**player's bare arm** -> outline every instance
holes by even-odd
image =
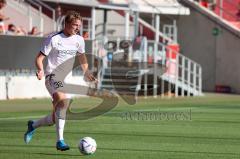
[[[45,57],[45,55],[43,55],[40,51],[36,57],[35,62],[35,63],[37,70],[36,75],[39,81],[40,80],[42,79],[44,75],[43,62],[43,61]]]
[[[88,65],[86,56],[84,55],[86,54],[80,54],[79,56],[78,54],[78,59],[81,65],[84,75],[85,78],[90,81],[98,81],[96,79],[88,69]]]

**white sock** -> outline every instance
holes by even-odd
[[[43,126],[50,126],[54,124],[53,118],[51,113],[50,115],[48,115],[38,120],[34,121],[33,126],[35,128],[37,128]]]
[[[64,140],[63,134],[64,134],[65,119],[66,115],[66,111],[65,107],[66,108],[68,103],[65,102],[67,101],[60,101],[56,106],[55,113],[55,117],[56,131],[57,141],[62,140]]]
[[[64,140],[63,136],[65,123],[65,120],[61,119],[57,119],[59,118],[55,117],[56,128],[57,140],[57,141],[62,140]]]

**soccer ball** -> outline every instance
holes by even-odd
[[[96,142],[93,138],[89,137],[85,137],[81,139],[78,146],[79,149],[82,154],[87,155],[93,154],[96,150],[97,146]]]

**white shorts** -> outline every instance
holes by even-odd
[[[63,85],[62,81],[58,81],[55,79],[53,74],[50,74],[46,76],[45,79],[45,85],[48,91],[52,98],[53,98],[53,94],[57,92],[59,92],[59,91],[58,89],[62,87],[63,87]],[[66,94],[66,98],[71,98],[71,95],[70,94]]]

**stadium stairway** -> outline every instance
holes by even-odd
[[[135,95],[140,89],[140,85],[141,79],[139,75],[141,74],[139,70],[135,67],[131,66],[132,67],[125,67],[123,64],[122,66],[116,67],[106,68],[104,69],[104,73],[102,74],[101,85],[100,89],[105,89],[114,91],[119,94]],[[131,73],[131,77],[130,75],[129,73]]]
[[[114,52],[110,52],[105,49],[105,56],[101,57],[103,65],[99,67],[99,82],[98,87],[101,89],[105,89],[110,90],[118,94],[133,95],[142,95],[147,96],[151,95],[156,96],[161,95],[162,97],[167,96],[169,97],[174,96],[198,96],[202,95],[202,69],[200,65],[188,58],[179,53],[178,50],[175,49],[162,43],[158,43],[158,50],[154,53],[153,53],[155,42],[146,40],[146,38],[143,38],[138,49],[131,48],[128,54],[130,57],[123,56],[125,55],[121,53],[121,49],[119,48]],[[103,48],[99,45],[95,45],[98,46],[95,50],[97,52]],[[117,46],[121,46],[120,45],[121,40],[116,40]],[[108,59],[108,54],[112,54],[112,59]],[[131,62],[127,62],[129,58],[131,59]],[[135,44],[133,41],[133,47]],[[157,58],[154,60],[154,56]],[[98,56],[98,53],[95,54]]]

